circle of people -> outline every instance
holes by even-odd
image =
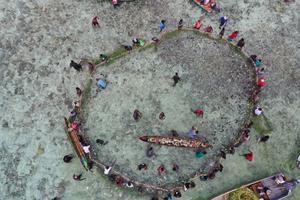
[[[252,55],[248,57],[254,63],[256,74],[256,84],[257,88],[251,96],[251,101],[256,105],[259,99],[258,95],[266,85],[264,73],[266,66],[263,65],[262,59],[256,55]],[[130,188],[134,187],[134,183],[131,181],[124,182],[122,177],[110,174],[115,162],[109,166],[104,166],[104,175],[111,175],[108,177],[120,187],[124,185]],[[234,148],[247,141],[250,139],[249,130],[253,123],[251,122],[246,125],[238,141],[233,145],[229,146],[226,150],[229,154],[234,154]],[[73,101],[73,108],[70,113],[70,116],[73,120],[71,127],[78,128],[78,124],[76,121],[77,111],[80,106],[79,101]],[[219,27],[220,31],[218,35],[221,40],[224,36],[225,32],[225,28],[228,22],[228,16],[221,16],[219,19]],[[145,40],[138,38],[133,38],[132,42],[134,45],[123,45],[125,50],[130,51],[137,46],[145,46]],[[96,78],[96,82],[97,88],[95,96],[97,96],[98,92],[106,88],[107,84],[107,81],[104,75],[100,78]],[[222,171],[223,167],[220,163],[216,168],[212,170],[210,174],[204,174],[200,176],[200,180],[213,179],[217,171]],[[229,43],[233,43],[239,37],[239,31],[235,31],[228,35],[227,40]],[[198,130],[193,126],[188,133],[189,139],[194,139],[198,133]],[[82,63],[77,63],[71,60],[70,67],[72,67],[78,71],[82,71]],[[196,30],[201,30],[203,18],[201,16],[195,23],[193,28]],[[256,106],[253,111],[254,116],[258,116],[262,115],[264,111],[260,106]],[[194,188],[196,184],[192,181],[184,183],[183,190],[185,191],[190,188]],[[134,120],[139,121],[142,117],[142,113],[136,109],[133,113]],[[155,157],[156,155],[152,146],[150,146],[146,152],[147,157]],[[161,20],[159,27],[159,31],[162,32],[167,28],[167,24],[166,20]],[[253,152],[249,150],[249,152],[243,155],[247,161],[253,161]],[[245,41],[242,37],[236,44],[237,47],[242,50],[245,45]],[[204,109],[197,109],[193,111],[196,116],[203,117],[204,113]],[[174,82],[173,86],[175,87],[177,83],[181,80],[177,72],[172,78]],[[100,53],[100,61],[105,63],[109,60],[109,56]],[[100,26],[96,15],[92,20],[92,26],[95,28]],[[160,165],[157,169],[159,175],[163,174],[166,170],[164,165]],[[258,138],[258,142],[267,142],[270,135],[266,135]],[[211,25],[204,28],[204,32],[208,34],[214,33]],[[73,155],[71,154],[66,156],[62,159],[67,163],[71,162]],[[196,151],[196,157],[201,158],[207,153],[204,151]],[[144,163],[138,165],[138,170],[147,170],[148,166]],[[78,181],[83,180],[82,173],[78,175],[74,174],[73,179]],[[178,30],[182,30],[184,23],[183,18],[178,21]],[[182,196],[179,190],[173,191],[173,196],[178,198]],[[172,163],[172,171],[178,171],[179,167],[176,163]],[[84,152],[90,154],[89,145],[83,145]],[[215,11],[220,12],[220,8],[215,3],[211,5]],[[220,156],[226,160],[226,154],[225,150],[220,150]],[[157,37],[153,37],[151,41],[157,45],[160,41]],[[166,116],[162,111],[159,115],[159,120],[164,120]],[[103,145],[108,144],[101,139],[97,139],[96,143]],[[90,71],[94,71],[95,67],[92,63],[88,63]],[[170,192],[164,199],[168,200],[172,200],[172,195]],[[79,96],[81,96],[82,92],[80,88],[76,87],[76,91]],[[119,2],[116,0],[112,0],[114,7],[118,6]],[[300,170],[300,154],[296,164]],[[178,136],[176,131],[172,130],[172,136]],[[153,197],[152,200],[157,200],[159,197]],[[206,0],[202,2],[204,4],[210,2]]]

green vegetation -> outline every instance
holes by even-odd
[[[253,117],[252,120],[253,124],[253,128],[257,131],[256,132],[262,135],[267,135],[271,133],[273,129],[271,123],[267,118],[266,116],[262,114],[263,115]]]
[[[236,191],[229,194],[229,200],[259,200],[259,199],[253,191],[248,188],[243,188],[236,190]]]

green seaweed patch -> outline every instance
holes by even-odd
[[[242,188],[240,189],[239,189],[229,194],[229,200],[259,200],[259,199],[255,193],[251,190],[248,188]]]
[[[39,145],[37,151],[37,155],[41,155],[44,154],[45,150],[43,146],[40,144]]]
[[[109,56],[109,59],[115,59],[119,57],[125,55],[123,54],[127,54],[127,50],[124,49],[126,48],[121,47],[117,49],[107,56]]]
[[[79,119],[79,121],[83,122],[88,116],[88,112],[84,111],[86,110],[85,108],[88,104],[89,100],[91,97],[92,91],[91,93],[92,89],[92,85],[93,81],[90,77],[89,80],[86,85],[85,89],[83,90],[82,99],[81,112],[80,112],[78,117]]]
[[[262,135],[270,135],[273,130],[271,122],[270,122],[264,114],[261,114],[263,115],[253,117],[252,120],[253,124],[253,128],[257,131],[256,132]]]

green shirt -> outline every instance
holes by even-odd
[[[196,157],[199,158],[205,157],[203,156],[206,155],[202,152],[196,152]]]

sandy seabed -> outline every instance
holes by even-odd
[[[87,179],[81,182],[73,182],[72,177],[73,173],[79,173],[83,170],[78,160],[68,165],[63,163],[62,156],[74,151],[63,130],[62,118],[69,112],[72,100],[76,97],[74,88],[83,84],[86,80],[86,72],[78,73],[68,66],[71,59],[78,61],[82,58],[95,58],[102,52],[111,52],[122,44],[128,44],[135,35],[148,39],[158,34],[158,22],[166,18],[169,30],[175,28],[178,20],[183,17],[186,26],[190,26],[203,12],[190,1],[178,0],[168,2],[164,1],[139,1],[122,4],[119,8],[113,9],[110,3],[101,3],[94,1],[50,1],[18,0],[8,1],[0,0],[1,41],[0,46],[0,83],[1,93],[0,100],[1,122],[0,135],[1,139],[0,154],[1,158],[0,171],[0,199],[50,199],[56,196],[66,199],[149,199],[149,196],[136,195],[125,190],[121,190],[101,179],[97,172],[83,174]],[[223,11],[230,19],[226,31],[226,35],[235,30],[239,30],[246,41],[245,51],[249,54],[255,53],[262,57],[267,67],[267,87],[263,92],[259,104],[265,109],[265,115],[272,124],[273,130],[271,139],[265,144],[256,144],[257,133],[252,129],[250,142],[238,150],[236,154],[227,158],[223,163],[224,171],[218,174],[215,180],[207,182],[196,182],[197,188],[184,193],[182,199],[196,199],[200,197],[206,199],[245,183],[282,171],[290,177],[299,178],[299,170],[295,169],[295,160],[300,151],[300,143],[299,132],[300,128],[299,101],[300,76],[299,63],[300,52],[299,47],[299,17],[300,9],[298,0],[294,3],[288,4],[279,1],[219,1]],[[173,112],[171,107],[164,107],[164,100],[169,98],[166,92],[166,97],[160,96],[156,102],[154,97],[148,96],[144,101],[150,104],[149,109],[142,112],[148,117],[157,118],[157,112],[164,109]],[[165,52],[160,48],[158,52],[152,53],[147,52],[120,60],[125,69],[133,63],[140,64],[140,69],[144,64],[139,60],[144,59],[149,64],[158,60],[154,57]],[[169,77],[177,70],[184,76],[189,74],[183,65],[171,62],[176,58],[168,60],[168,54],[159,59],[162,65],[170,66],[161,76]],[[211,24],[215,31],[214,36],[219,31],[217,21],[219,14],[206,15],[203,26]],[[237,154],[245,152],[249,148],[254,151],[254,161],[247,162]],[[174,126],[167,116],[164,129],[159,130],[144,129],[158,133],[162,133]],[[101,28],[93,30],[91,26],[91,18],[98,14]],[[182,124],[175,128],[183,132],[191,126],[188,121],[178,119]],[[192,85],[187,81],[183,81],[176,92],[183,92]],[[167,91],[172,82],[166,78],[160,78]],[[113,72],[121,77],[126,75],[116,65]],[[291,199],[299,200],[300,191],[298,187]],[[188,102],[192,98],[180,95],[181,101]],[[107,91],[118,93],[111,84]],[[128,109],[129,121],[133,109],[133,105]],[[205,110],[212,111],[212,107],[207,106]],[[168,162],[167,157],[158,162]],[[190,103],[185,108],[197,105]],[[147,144],[140,143],[143,149]],[[136,137],[141,133],[135,131]],[[156,93],[155,89],[148,93]],[[149,78],[147,72],[144,78]],[[221,140],[217,135],[215,140]],[[213,115],[208,112],[208,117]],[[97,104],[96,100],[91,102]]]

